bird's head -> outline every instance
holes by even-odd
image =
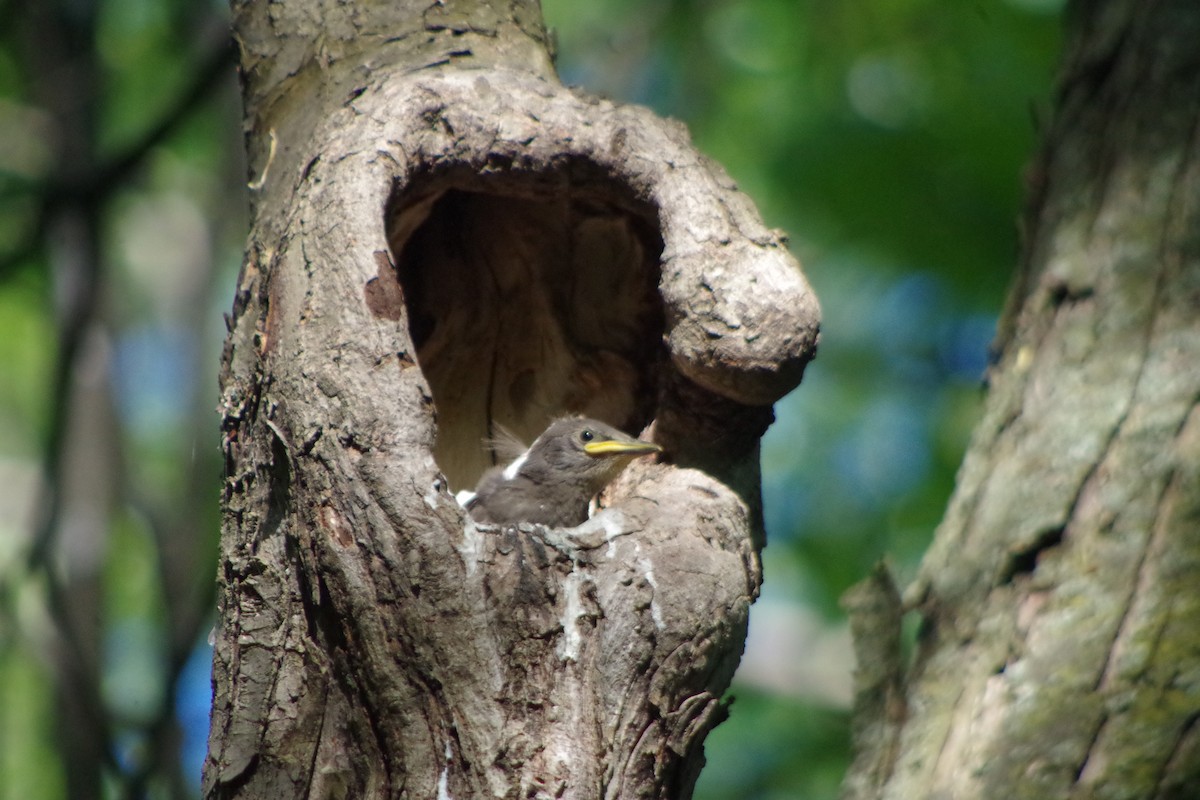
[[[610,426],[596,420],[581,418],[565,418],[553,422],[530,448],[520,469],[521,473],[537,480],[566,481],[585,487],[592,493],[600,492],[634,457],[661,452],[661,446],[637,440]]]

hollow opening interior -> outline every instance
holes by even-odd
[[[479,476],[500,458],[488,444],[503,428],[529,443],[556,417],[574,413],[596,418],[635,434],[653,419],[663,348],[664,314],[658,290],[662,244],[656,209],[593,163],[575,162],[541,173],[501,172],[483,176],[468,170],[414,176],[391,202],[389,236],[418,363],[432,390],[437,416],[436,460],[455,491],[473,487]]]

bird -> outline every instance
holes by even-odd
[[[473,493],[462,493],[460,500],[475,522],[496,524],[533,523],[554,527],[574,527],[588,520],[591,501],[636,457],[661,452],[662,448],[656,444],[637,440],[600,421],[581,417],[568,417],[553,421],[531,446],[506,465],[493,467],[481,477]]]

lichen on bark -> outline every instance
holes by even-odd
[[[1072,4],[1054,119],[1045,133],[1044,149],[1031,168],[1024,250],[1006,313],[1001,320],[987,406],[960,471],[955,495],[905,601],[921,615],[922,630],[900,691],[905,714],[887,722],[891,734],[866,738],[843,797],[1063,798],[1090,797],[1194,797],[1200,784],[1200,642],[1191,623],[1200,604],[1200,412],[1200,304],[1200,138],[1200,55],[1194,46],[1200,15],[1190,2],[1109,2]]]

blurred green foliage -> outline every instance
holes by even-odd
[[[800,389],[782,403],[762,451],[770,544],[765,554],[767,580],[728,721],[712,734],[698,798],[834,798],[847,761],[849,663],[837,598],[883,556],[909,577],[945,506],[965,443],[978,412],[987,344],[1016,256],[1021,169],[1036,143],[1036,120],[1046,114],[1059,33],[1059,3],[1051,0],[944,3],[931,0],[591,0],[543,0],[564,80],[685,120],[697,142],[756,200],[768,224],[787,230],[825,309],[821,352]],[[100,663],[103,701],[115,718],[115,764],[149,776],[139,784],[109,779],[109,795],[175,796],[195,790],[205,724],[208,658],[201,623],[195,649],[172,641],[179,616],[163,612],[180,576],[163,575],[165,530],[181,529],[197,540],[192,560],[203,584],[214,574],[218,484],[215,370],[244,229],[240,121],[230,70],[140,153],[136,168],[104,192],[97,216],[105,283],[95,305],[108,339],[107,371],[119,452],[112,458],[122,492],[103,533]],[[55,270],[53,236],[32,237],[42,198],[64,183],[57,149],[67,137],[42,63],[57,52],[21,14],[37,8],[75,15],[99,74],[87,137],[97,167],[137,146],[191,88],[225,35],[227,8],[214,0],[107,0],[35,3],[0,2],[0,798],[60,798],[68,792],[52,667],[56,645],[41,572],[28,570],[27,551],[44,495],[43,452],[51,433],[61,328],[62,275]],[[178,716],[184,787],[148,755],[163,711]]]
[[[219,511],[215,374],[221,345],[221,311],[228,309],[246,224],[237,88],[224,3],[157,0],[12,0],[0,3],[0,799],[88,796],[77,775],[89,770],[66,742],[91,740],[98,748],[103,796],[185,797],[195,793],[207,721],[184,728],[177,723],[180,694],[208,696],[208,676],[186,670],[193,652],[207,661],[205,639],[211,616]]]

